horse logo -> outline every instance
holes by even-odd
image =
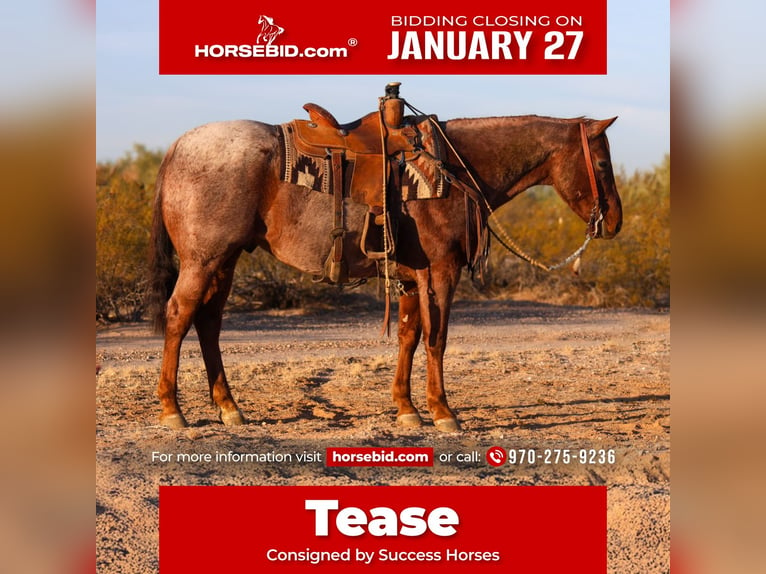
[[[257,43],[265,42],[267,45],[271,45],[276,38],[284,32],[285,29],[275,24],[273,18],[264,15],[260,15],[258,22],[261,26],[261,31],[257,38]]]

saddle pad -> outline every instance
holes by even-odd
[[[294,136],[291,123],[278,126],[279,139],[282,149],[282,168],[281,173],[283,181],[304,187],[322,193],[331,193],[331,161],[329,155],[323,157],[299,152],[294,143]]]
[[[449,185],[439,165],[445,161],[447,156],[444,142],[442,136],[435,129],[429,117],[405,117],[405,122],[410,122],[417,128],[420,146],[426,153],[416,152],[409,157],[405,153],[405,162],[401,180],[402,201],[446,197]]]

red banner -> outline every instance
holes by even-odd
[[[498,1],[455,7],[436,0],[423,0],[414,5],[391,3],[371,7],[364,4],[323,5],[312,2],[258,3],[251,0],[223,0],[213,3],[201,0],[160,0],[160,55],[159,70],[161,74],[600,74],[606,74],[607,36],[606,0],[575,2],[568,0],[544,0],[516,5]]]
[[[233,571],[294,573],[319,571],[336,573],[433,571],[441,573],[465,572],[606,573],[606,487],[479,487],[428,486],[248,487],[160,486],[160,574]]]

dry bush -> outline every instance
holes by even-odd
[[[141,319],[144,309],[144,296],[147,256],[150,235],[152,202],[157,173],[163,154],[137,145],[132,152],[114,163],[98,164],[96,175],[96,319],[102,321],[133,321]]]

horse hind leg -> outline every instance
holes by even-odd
[[[219,340],[220,336],[224,306],[230,292],[237,260],[240,253],[237,252],[227,260],[225,264],[214,275],[201,304],[194,317],[194,323],[198,336],[209,384],[211,400],[218,406],[220,419],[227,426],[239,425],[244,423],[244,417],[237,405],[231,393],[227,380],[221,355]]]
[[[399,351],[396,372],[392,386],[392,395],[393,401],[397,408],[397,422],[400,426],[409,427],[418,427],[422,425],[422,420],[411,399],[411,376],[413,357],[422,335],[419,303],[417,293],[408,294],[404,293],[399,299],[398,324],[398,333]],[[412,289],[413,285],[404,285],[407,290]]]
[[[186,267],[182,265],[174,290],[167,303],[165,325],[165,333],[161,371],[157,391],[161,406],[160,423],[171,428],[182,428],[187,426],[187,422],[179,406],[177,394],[177,379],[181,344],[191,325],[197,310],[210,283],[213,273],[199,267]]]

